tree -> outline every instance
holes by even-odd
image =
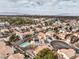
[[[35,58],[36,59],[58,59],[57,54],[57,53],[48,49],[43,49],[45,50],[40,51]]]
[[[16,36],[16,34],[14,34],[10,36],[9,40],[10,42],[14,42],[18,40],[15,40],[20,37]]]

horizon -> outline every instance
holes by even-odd
[[[24,0],[14,0],[16,1],[10,0],[3,0],[1,1],[0,2],[0,15],[41,15],[45,16],[43,15],[54,16],[79,16],[79,11],[78,13],[79,7],[78,3],[79,5],[79,1],[71,0],[45,0],[47,1],[43,0],[38,1],[40,0],[26,0],[28,1]]]

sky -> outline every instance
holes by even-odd
[[[61,16],[79,16],[79,0],[0,0],[0,15],[53,15],[56,16],[54,15]]]

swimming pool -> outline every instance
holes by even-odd
[[[25,42],[19,45],[21,47],[26,47],[30,45],[30,43],[29,42]]]

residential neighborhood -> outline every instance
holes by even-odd
[[[79,17],[74,18],[56,17],[0,17],[0,59],[79,59]]]

